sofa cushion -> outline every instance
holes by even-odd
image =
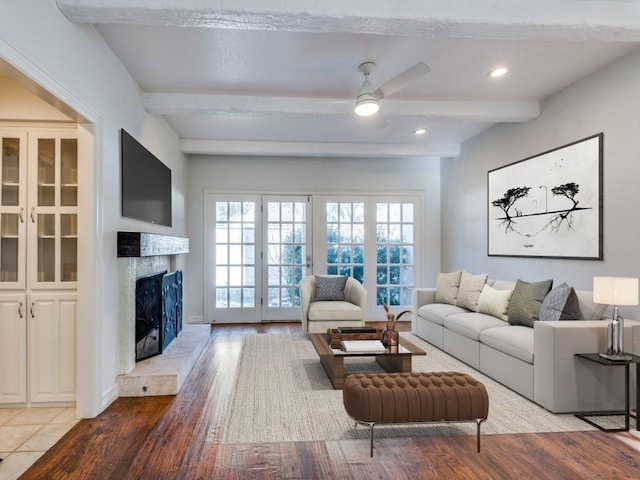
[[[505,321],[508,321],[508,309],[513,290],[499,290],[489,285],[485,285],[480,295],[478,305],[478,312],[491,315]]]
[[[478,342],[480,333],[485,329],[500,326],[508,327],[503,321],[495,317],[480,313],[470,312],[468,313],[448,315],[444,320],[444,324],[445,328],[451,331]]]
[[[344,276],[327,276],[315,275],[315,282],[316,288],[315,297],[315,301],[341,301],[345,299],[344,292],[345,285],[348,277]]]
[[[530,364],[534,364],[534,329],[524,326],[505,325],[504,322],[502,327],[490,328],[483,330],[480,334],[480,342],[490,347]]]
[[[457,300],[458,292],[462,271],[458,270],[450,273],[438,273],[436,285],[435,300],[436,303],[443,303],[455,305]]]
[[[548,293],[551,289],[553,281],[552,279],[533,283],[526,282],[518,279],[515,286],[510,302],[508,313],[508,322],[513,325],[523,325],[533,328],[533,322],[538,319],[541,304]]]
[[[597,304],[593,302],[593,291],[576,290],[575,292],[579,302],[579,307],[581,315],[581,319],[586,320],[601,320],[609,305]]]
[[[478,301],[483,287],[486,283],[487,278],[487,274],[477,275],[473,275],[465,271],[461,274],[456,305],[472,311],[478,311]]]
[[[539,320],[544,321],[571,320],[577,320],[581,319],[578,298],[573,288],[564,282],[550,291],[546,296],[541,305],[539,315]]]
[[[347,301],[314,301],[316,302],[311,302],[308,311],[308,321],[320,320],[324,321],[333,320],[362,320],[362,312],[361,308]]]
[[[446,317],[453,314],[467,313],[467,310],[457,306],[448,304],[436,303],[434,304],[429,304],[421,306],[418,310],[418,316],[438,325],[443,325]]]

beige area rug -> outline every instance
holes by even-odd
[[[228,420],[222,436],[222,443],[252,443],[357,439],[368,439],[368,427],[354,428],[354,423],[344,410],[341,390],[333,390],[312,344],[306,335],[252,334],[245,338]],[[469,374],[483,383],[487,389],[490,401],[488,420],[482,426],[482,434],[495,434],[594,430],[590,426],[571,415],[556,415],[549,412],[411,334],[402,333],[418,346],[427,352],[427,356],[413,357],[413,371],[455,371]],[[440,424],[397,426],[380,426],[375,429],[386,437],[437,435],[476,435],[475,423],[463,424]],[[362,371],[382,371],[372,358],[347,358],[344,363],[347,374]]]

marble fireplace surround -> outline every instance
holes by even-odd
[[[135,355],[135,291],[136,281],[139,277],[164,271],[171,272],[178,270],[184,270],[184,265],[189,248],[189,240],[186,238],[139,232],[118,232],[118,261],[120,306],[119,307],[119,374],[127,374],[133,371],[136,366]]]

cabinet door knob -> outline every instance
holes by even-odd
[[[23,317],[22,309],[23,303],[21,302],[19,302],[18,309],[18,314],[20,319],[24,318]]]
[[[31,318],[35,318],[34,309],[35,302],[31,302],[30,311]]]

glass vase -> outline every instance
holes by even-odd
[[[388,322],[386,328],[383,333],[382,344],[392,352],[397,351],[399,343],[399,333],[396,329],[396,325],[395,322]]]

